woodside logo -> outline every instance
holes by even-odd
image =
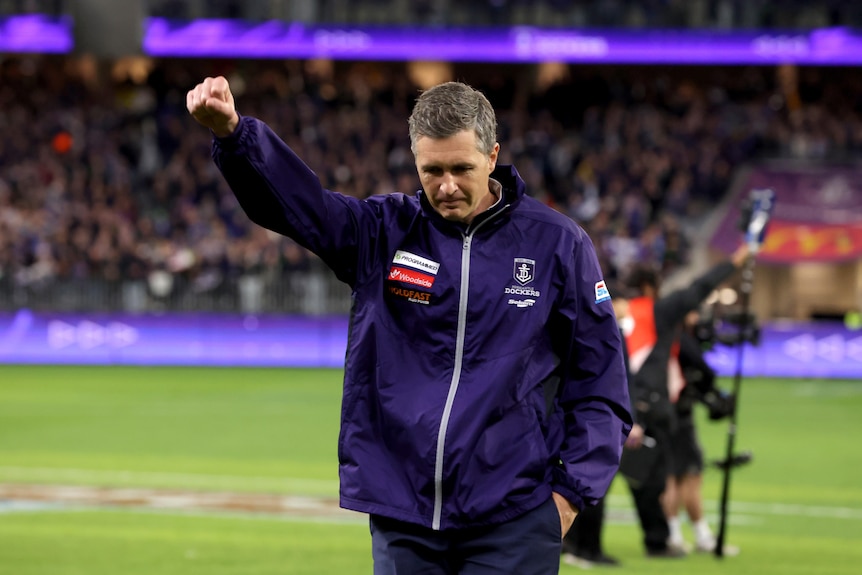
[[[393,266],[390,271],[389,276],[390,280],[403,282],[427,288],[431,288],[433,286],[435,278],[430,275],[400,267]]]

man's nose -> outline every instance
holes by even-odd
[[[452,195],[457,191],[458,187],[454,177],[453,177],[451,173],[446,173],[442,178],[439,189],[442,194],[448,195]]]

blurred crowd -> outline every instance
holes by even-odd
[[[316,259],[293,242],[250,224],[210,159],[211,135],[189,119],[184,94],[206,75],[224,74],[231,80],[241,113],[262,118],[317,172],[326,187],[360,198],[397,191],[411,193],[419,188],[405,123],[418,91],[417,78],[404,64],[276,61],[233,63],[171,60],[120,73],[102,64],[51,56],[0,61],[0,125],[7,137],[0,141],[0,289],[35,291],[74,280],[97,280],[108,285],[137,281],[154,298],[181,289],[193,295],[234,288],[245,277],[261,278],[267,284],[289,284],[322,268]],[[668,273],[686,262],[690,229],[722,198],[737,167],[762,154],[816,158],[862,152],[862,90],[840,71],[755,69],[561,68],[549,71],[527,66],[463,66],[454,72],[484,91],[498,111],[502,163],[515,163],[533,195],[572,217],[591,234],[609,279],[622,275],[635,262],[649,261]]]

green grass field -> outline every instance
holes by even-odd
[[[0,366],[0,486],[45,484],[303,495],[334,498],[337,494],[336,444],[338,429],[341,372],[333,370],[311,370]],[[619,480],[612,486],[604,546],[624,562],[618,573],[669,574],[853,574],[862,572],[862,485],[857,470],[862,468],[862,451],[854,445],[862,433],[862,381],[745,380],[739,417],[738,448],[754,450],[754,462],[733,474],[729,541],[743,548],[740,556],[721,560],[703,554],[672,562],[644,559],[626,488]],[[370,574],[370,541],[366,519],[358,514],[314,517],[266,513],[41,504],[28,506],[0,500],[0,573],[13,575],[184,574]],[[723,454],[727,423],[701,422],[700,431],[709,457]],[[709,508],[714,512],[720,478],[718,471],[707,471],[705,490]],[[562,574],[579,570],[563,565]]]

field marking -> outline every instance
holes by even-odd
[[[57,503],[41,501],[19,500],[0,500],[0,514],[21,513],[29,513],[41,511],[47,511],[64,510],[65,506],[61,503]]]
[[[797,504],[749,502],[730,500],[728,509],[731,516],[739,514],[751,516],[773,515],[778,516],[800,516],[818,518],[862,520],[862,508],[842,506],[807,505]],[[611,509],[618,511],[634,511],[630,498],[623,496],[610,496],[607,501]],[[718,513],[718,502],[713,500],[704,500],[704,509],[711,513]]]
[[[259,512],[228,510],[163,508],[153,507],[133,507],[117,505],[92,504],[88,505],[44,502],[38,501],[7,501],[0,503],[0,515],[19,513],[56,512],[68,513],[128,511],[147,514],[207,518],[241,519],[252,521],[276,521],[280,522],[343,525],[366,525],[368,521],[367,514],[343,510],[343,514],[321,515],[296,515],[285,512]],[[607,523],[626,525],[637,525],[637,520],[633,510],[607,509]],[[729,519],[730,525],[756,525],[764,523],[762,519],[734,513]],[[714,516],[711,521],[715,523]]]
[[[288,491],[311,491],[317,494],[328,493],[337,494],[339,487],[338,480],[327,480],[283,477],[237,476],[205,474],[119,470],[94,470],[66,468],[0,467],[0,480],[49,481],[56,484],[66,481],[80,481],[105,484],[125,483],[154,484],[181,486],[193,485],[197,487],[204,486],[211,489],[234,487],[238,485],[248,486],[247,491],[278,488]]]
[[[862,383],[850,382],[807,382],[793,384],[792,394],[797,397],[836,398],[855,397],[862,396]]]
[[[213,510],[190,509],[186,510],[150,508],[136,508],[135,512],[160,515],[178,515],[186,517],[240,519],[255,521],[274,521],[296,523],[351,525],[368,525],[368,515],[361,513],[344,510],[343,515],[294,515],[286,513]],[[100,509],[117,511],[126,509],[118,506],[107,506]],[[94,507],[76,509],[79,511],[93,511]]]
[[[356,513],[342,509],[334,498],[265,493],[201,491],[156,489],[133,487],[110,487],[70,485],[16,484],[0,483],[0,501],[58,504],[83,508],[107,507],[156,509],[170,511],[200,511],[283,514],[293,516],[332,517],[344,517]],[[20,510],[13,507],[9,508],[10,512]]]
[[[186,510],[139,507],[130,508],[126,506],[102,505],[83,505],[53,504],[37,502],[14,502],[14,505],[0,504],[0,516],[7,514],[40,513],[51,512],[72,513],[113,512],[130,512],[154,515],[164,515],[201,518],[239,519],[251,521],[273,521],[277,522],[338,525],[368,525],[368,518],[366,514],[346,512],[344,516],[310,515],[293,515],[286,513],[235,511],[190,509]]]
[[[795,504],[773,503],[730,502],[730,513],[737,509],[745,513],[754,514],[788,516],[803,516],[819,518],[862,520],[862,509],[847,507],[817,506]]]
[[[0,513],[32,512],[53,509],[60,504],[64,509],[77,508],[132,508],[166,512],[217,514],[268,515],[312,518],[322,520],[350,521],[360,514],[340,508],[335,497],[304,496],[285,494],[242,492],[203,492],[184,489],[157,489],[134,487],[104,487],[88,485],[49,485],[25,483],[13,484],[0,482]],[[862,521],[862,509],[854,507],[732,501],[730,505],[730,518],[733,523],[762,523],[764,516],[788,516]],[[624,523],[635,522],[634,511],[628,497],[611,495],[608,499],[608,519],[614,522]],[[705,501],[705,507],[713,516],[717,506],[715,501]]]
[[[282,477],[236,476],[185,473],[93,470],[62,468],[0,467],[0,480],[50,481],[54,485],[67,481],[85,481],[103,484],[122,482],[169,484],[183,486],[191,484],[215,489],[239,485],[248,486],[241,493],[253,492],[257,489],[278,487],[287,491],[312,491],[316,494],[326,493],[338,494],[338,481]],[[731,513],[739,512],[752,515],[802,516],[825,518],[862,520],[862,508],[835,506],[730,501]],[[632,510],[630,499],[625,496],[611,496],[608,500],[609,504],[620,510]],[[718,502],[707,500],[704,507],[714,511]]]

